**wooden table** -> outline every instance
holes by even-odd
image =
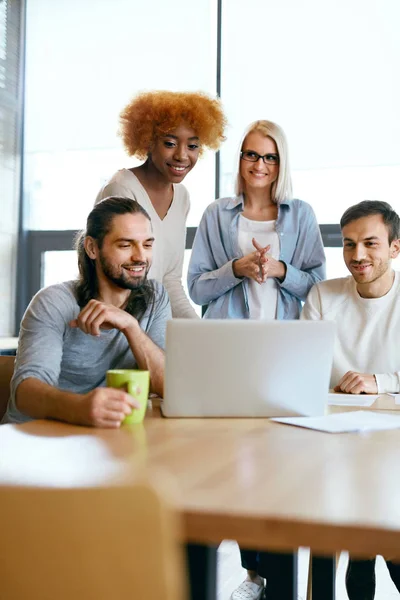
[[[361,556],[380,554],[400,559],[400,430],[360,434],[333,435],[277,424],[264,419],[163,419],[157,407],[148,411],[144,425],[111,430],[96,430],[53,422],[37,421],[18,426],[0,426],[0,484],[71,486],[113,484],[144,466],[155,473],[161,470],[171,475],[178,489],[178,504],[184,519],[187,541],[218,544],[222,539],[236,539],[244,547],[286,550],[308,545],[314,553],[329,554],[344,549]]]

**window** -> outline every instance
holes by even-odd
[[[43,252],[42,257],[43,264],[42,267],[42,278],[41,285],[44,287],[70,280],[76,279],[78,275],[77,256],[75,250],[56,250]],[[185,251],[183,273],[184,271],[183,282],[184,288],[187,294],[187,289],[186,276],[191,252],[189,249]],[[201,307],[191,303],[198,314],[201,315]]]
[[[0,335],[7,336],[13,335],[15,328],[16,283],[18,278],[16,251],[18,244],[19,210],[20,149],[22,106],[20,74],[23,60],[21,28],[23,21],[24,3],[20,0],[0,0],[0,204],[1,208],[0,225],[0,293],[1,301],[0,324]]]
[[[170,0],[166,3],[157,1],[121,0],[114,2],[103,0],[72,0],[66,3],[49,0],[27,0],[26,114],[25,123],[25,187],[27,195],[28,212],[25,225],[29,230],[61,230],[82,228],[102,184],[119,168],[135,166],[138,162],[126,156],[117,133],[119,112],[136,92],[147,89],[202,90],[216,94],[216,0],[203,0],[189,3],[185,0]],[[194,172],[187,179],[193,207],[188,224],[197,224],[202,211],[214,196],[215,174],[215,157],[211,154],[200,160]]]
[[[220,155],[219,171],[216,175],[214,153],[207,153],[185,180],[191,196],[191,209],[187,226],[196,227],[206,206],[214,199],[215,180],[218,175],[221,195],[232,195],[236,156],[242,132],[251,121],[264,118],[278,122],[286,132],[289,143],[295,196],[310,202],[316,213],[326,245],[328,277],[346,275],[340,249],[339,217],[348,206],[364,199],[386,200],[400,211],[400,122],[400,81],[397,75],[400,56],[400,38],[396,32],[400,16],[400,3],[396,0],[333,0],[323,3],[318,0],[254,0],[246,5],[242,0],[150,1],[128,0],[71,0],[67,5],[49,0],[27,0],[27,41],[25,140],[25,219],[32,276],[26,302],[41,284],[57,279],[57,262],[71,261],[65,272],[72,272],[72,255],[68,255],[74,230],[82,228],[101,185],[119,168],[134,166],[136,161],[126,156],[117,133],[119,111],[137,91],[145,89],[171,89],[204,90],[214,94],[219,87],[230,125]],[[65,251],[65,256],[58,261],[54,251]],[[185,256],[184,284],[189,252]],[[32,261],[41,262],[42,271]]]
[[[230,193],[236,152],[244,128],[256,119],[268,119],[279,123],[287,134],[291,157],[295,197],[308,201],[313,207],[320,223],[338,223],[341,215],[347,207],[365,199],[388,200],[398,211],[400,207],[400,123],[398,107],[400,103],[400,80],[398,76],[400,53],[398,26],[400,19],[400,3],[395,0],[332,0],[323,3],[318,0],[279,0],[254,0],[244,6],[242,0],[231,0],[223,3],[222,24],[222,93],[231,126],[228,139],[221,153],[222,190],[224,195]]]

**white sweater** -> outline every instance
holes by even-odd
[[[359,297],[353,276],[320,282],[313,286],[308,296],[301,315],[301,319],[320,320],[332,320],[336,322],[336,336],[331,381],[332,389],[347,371],[375,374],[379,393],[395,393],[400,391],[400,272],[395,272],[394,282],[389,292],[383,297],[370,299]]]
[[[186,221],[190,206],[189,195],[185,187],[181,184],[174,184],[174,193],[172,203],[165,218],[161,220],[154,208],[152,203],[145,189],[133,172],[127,169],[123,169],[116,172],[100,191],[96,199],[96,203],[109,196],[122,196],[136,200],[148,213],[151,219],[155,240],[153,248],[153,255],[152,266],[149,273],[149,277],[161,282],[165,287],[169,295],[173,317],[190,318],[198,318],[186,295],[182,285],[182,274],[186,235]]]

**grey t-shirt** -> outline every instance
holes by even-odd
[[[138,366],[124,334],[116,329],[102,330],[99,338],[86,334],[78,328],[71,328],[69,322],[77,317],[80,311],[74,291],[74,281],[69,281],[42,289],[35,295],[26,311],[21,324],[18,349],[14,373],[11,383],[11,396],[2,423],[19,423],[30,421],[30,417],[17,410],[15,403],[15,392],[18,386],[23,380],[32,377],[63,390],[83,394],[104,385],[106,371],[110,369],[132,369]],[[157,346],[164,349],[166,322],[172,316],[167,293],[160,283],[152,281],[155,291],[155,302],[147,310],[140,322],[141,327]]]

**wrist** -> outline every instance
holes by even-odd
[[[232,262],[232,271],[234,276],[239,279],[243,277],[240,270],[240,260],[242,259],[234,259]]]
[[[285,263],[282,261],[278,261],[279,271],[278,278],[278,280],[279,278],[282,283],[286,277],[287,268]]]
[[[75,425],[88,425],[84,409],[85,398],[88,394],[68,393],[68,395],[61,397],[58,407],[60,414],[60,419]]]
[[[137,332],[137,330],[141,328],[140,327],[138,322],[136,318],[131,315],[127,313],[126,312],[128,318],[126,323],[120,330],[125,336]]]
[[[55,389],[53,394],[47,395],[46,401],[47,399],[46,405],[48,409],[46,418],[49,418],[74,424],[87,424],[82,422],[82,410],[83,400],[85,395],[77,393],[63,391],[65,390]]]

